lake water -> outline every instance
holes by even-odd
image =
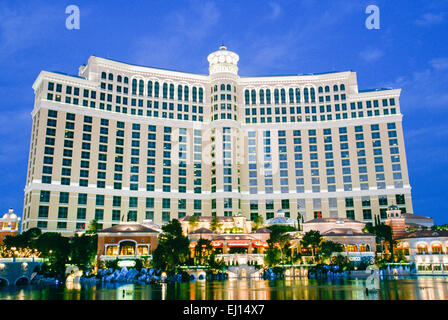
[[[19,287],[0,287],[0,300],[444,300],[448,299],[448,277],[425,276],[417,277],[388,277],[380,281],[381,290],[377,292],[371,292],[367,295],[365,291],[365,279],[350,279],[320,280],[312,279],[252,280],[201,281],[191,282],[143,285],[137,284],[108,284],[84,285],[79,289],[68,289],[63,285],[58,286],[50,285],[41,286],[31,285]]]

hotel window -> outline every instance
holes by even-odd
[[[256,104],[256,92],[253,88],[251,91],[251,104],[254,105]]]
[[[47,223],[48,225],[47,221],[38,221],[37,223],[37,227],[41,229],[47,229]]]
[[[350,208],[354,207],[354,203],[353,198],[345,198],[345,206],[346,208]]]
[[[346,215],[347,219],[355,220],[355,214],[354,210],[346,210]]]
[[[120,221],[120,218],[121,214],[120,210],[112,210],[112,221]]]
[[[40,192],[40,202],[47,203],[50,201],[50,191],[46,191],[42,190]]]
[[[62,203],[67,204],[69,201],[69,193],[67,192],[60,192],[59,199],[59,203]]]
[[[85,220],[86,218],[86,208],[77,208],[77,219],[80,220]]]
[[[113,196],[113,207],[121,207],[121,197],[119,196]]]
[[[275,104],[279,104],[279,91],[280,90],[276,89],[274,91],[274,102]]]
[[[87,204],[87,194],[85,193],[81,193],[79,194],[78,195],[78,204],[83,205]]]
[[[96,205],[99,206],[104,206],[104,195],[96,195]]]
[[[170,209],[170,199],[168,198],[163,198],[162,201],[162,208],[165,209]]]
[[[132,211],[134,210],[128,212],[127,222],[128,221],[133,221],[133,222],[137,221],[137,211]]]
[[[58,210],[58,219],[67,219],[68,213],[68,208],[66,207],[59,207]]]
[[[372,218],[372,216],[371,209],[363,209],[363,219],[366,220],[371,220]]]
[[[57,222],[57,229],[66,229],[67,227],[67,223],[65,222]]]
[[[48,218],[49,208],[48,206],[39,206],[38,213],[38,217],[41,218]]]
[[[154,218],[154,211],[146,211],[145,214],[145,219],[150,220],[152,220],[153,222]]]
[[[104,209],[97,209],[99,208],[95,209],[95,220],[103,220],[104,214]]]
[[[304,88],[304,101],[305,103],[309,103],[309,90],[308,88]]]
[[[362,206],[365,207],[370,207],[371,203],[370,202],[370,197],[368,196],[363,196],[362,199]]]
[[[168,212],[162,212],[162,223],[166,223],[170,221],[170,213]]]
[[[399,194],[395,195],[396,200],[396,204],[399,205],[405,205],[405,196],[402,194]]]

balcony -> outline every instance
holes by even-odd
[[[101,255],[100,258],[101,261],[112,261],[117,259],[120,260],[138,259],[147,258],[152,259],[152,255]]]

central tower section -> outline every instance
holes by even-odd
[[[209,74],[212,75],[222,73],[228,73],[236,75],[238,74],[238,69],[237,64],[239,60],[239,56],[235,53],[231,51],[228,51],[226,46],[222,45],[219,50],[214,52],[209,55],[207,59],[209,62]]]
[[[238,65],[239,57],[236,53],[227,50],[226,46],[221,46],[218,50],[212,53],[208,56],[210,79],[210,127],[209,131],[211,142],[211,193],[215,195],[215,199],[212,199],[212,215],[223,216],[236,216],[240,211],[241,206],[240,169],[240,163],[241,155],[240,144],[241,140],[238,122],[239,118],[238,97]]]

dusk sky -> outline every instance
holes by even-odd
[[[414,213],[433,217],[436,224],[448,224],[448,202],[444,187],[448,180],[448,0],[378,1],[313,1],[248,1],[147,1],[34,1],[1,1],[0,7],[0,215],[12,207],[21,217],[22,211],[32,122],[31,113],[34,103],[33,83],[41,70],[56,71],[76,75],[80,65],[85,64],[91,55],[118,60],[128,63],[197,73],[208,74],[207,55],[224,43],[229,49],[239,54],[239,74],[244,76],[301,74],[351,70],[357,73],[359,89],[386,88],[402,88],[400,100],[403,122],[407,160],[412,194]],[[80,30],[66,29],[66,8],[70,4],[80,8]],[[366,6],[374,4],[380,9],[380,29],[366,29]]]

